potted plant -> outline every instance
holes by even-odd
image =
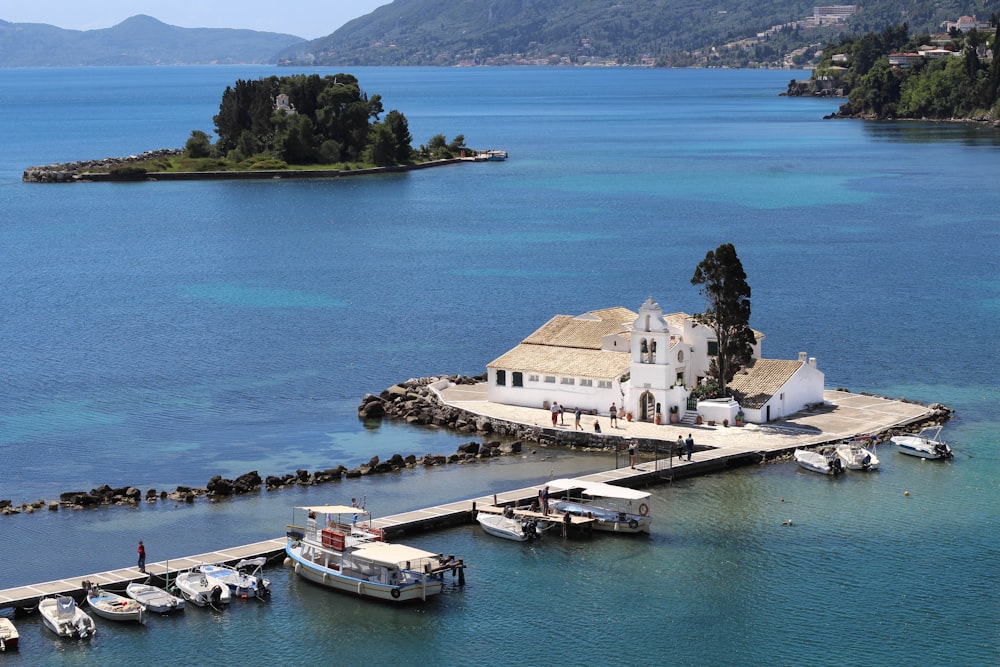
[[[626,414],[626,420],[629,422],[631,422],[633,418],[633,415],[631,411],[627,411]]]
[[[657,425],[661,424],[662,418],[662,417],[661,413],[657,412],[654,417],[654,423]]]
[[[679,423],[679,413],[677,405],[671,405],[669,411],[670,409],[670,423]]]
[[[735,417],[735,426],[740,427],[744,424],[744,413],[740,410]]]
[[[728,418],[727,418],[723,420],[723,427],[729,428],[729,422]]]
[[[701,415],[699,413],[696,417],[696,424],[699,425],[703,424],[703,419]]]

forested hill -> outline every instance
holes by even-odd
[[[299,37],[284,34],[234,29],[184,28],[169,25],[149,16],[138,15],[110,28],[84,31],[68,30],[45,24],[0,22],[0,66],[9,67],[180,65],[193,64],[273,64],[278,52],[293,44],[306,41]]]
[[[395,0],[319,39],[291,47],[280,54],[281,64],[350,66],[369,65],[644,64],[648,65],[753,67],[809,64],[814,52],[844,36],[877,32],[905,22],[916,32],[937,32],[944,21],[956,21],[960,16],[973,14],[985,19],[997,10],[996,0],[908,0],[861,0],[862,11],[844,23],[814,28],[800,22],[813,15],[814,2],[805,0],[510,0]]]
[[[966,33],[955,32],[943,43],[933,43],[929,35],[911,35],[904,25],[878,33],[870,33],[858,38],[848,38],[826,49],[822,61],[808,81],[791,81],[787,93],[791,95],[819,95],[832,94],[847,96],[848,100],[838,111],[837,116],[879,119],[961,119],[989,122],[1000,128],[1000,57],[993,57],[1000,47],[1000,26],[993,26],[993,33],[970,30]]]

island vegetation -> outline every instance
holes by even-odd
[[[947,43],[934,43],[928,34],[911,36],[906,25],[889,28],[878,34],[869,33],[859,38],[846,38],[824,49],[822,60],[808,81],[791,81],[787,92],[791,95],[846,95],[847,101],[834,116],[879,119],[897,119],[968,120],[1000,122],[1000,60],[996,55],[1000,39],[1000,28],[995,15],[991,22],[995,31],[991,34],[972,29],[966,32],[951,30]]]
[[[24,180],[55,182],[100,176],[105,180],[140,180],[156,176],[195,174],[220,176],[266,172],[310,173],[366,173],[371,170],[415,168],[475,155],[460,133],[449,142],[443,134],[432,136],[428,142],[414,149],[406,117],[396,109],[385,112],[380,95],[367,95],[355,76],[341,73],[322,77],[316,74],[266,77],[255,80],[239,80],[224,91],[218,113],[213,117],[216,139],[203,130],[192,130],[183,150],[152,151],[139,156],[30,168],[25,173]]]

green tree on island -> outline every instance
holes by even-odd
[[[390,111],[383,122],[378,121],[384,109],[379,95],[368,96],[360,87],[358,80],[352,75],[342,73],[323,77],[316,75],[271,76],[253,81],[239,80],[224,91],[218,114],[213,118],[218,139],[213,148],[215,156],[239,162],[255,156],[262,155],[295,164],[331,164],[364,160],[377,166],[409,163],[413,158],[412,141],[405,116],[397,110]],[[203,153],[202,137],[192,133],[188,153],[190,157]]]
[[[746,275],[733,244],[722,244],[714,251],[710,251],[696,268],[690,283],[701,286],[700,293],[706,298],[707,306],[705,312],[693,315],[694,321],[712,329],[716,335],[718,354],[710,365],[709,372],[716,380],[723,396],[728,395],[727,385],[739,370],[750,362],[756,340],[755,335],[749,324],[751,309],[750,300],[751,290],[746,281]]]

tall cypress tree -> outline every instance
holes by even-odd
[[[746,280],[746,274],[732,244],[722,244],[714,251],[709,251],[703,260],[696,268],[690,283],[701,286],[700,292],[706,297],[707,305],[706,311],[693,316],[695,321],[712,329],[716,335],[718,351],[713,370],[723,394],[728,396],[727,385],[738,371],[750,362],[756,340],[754,332],[749,326],[751,289]]]

